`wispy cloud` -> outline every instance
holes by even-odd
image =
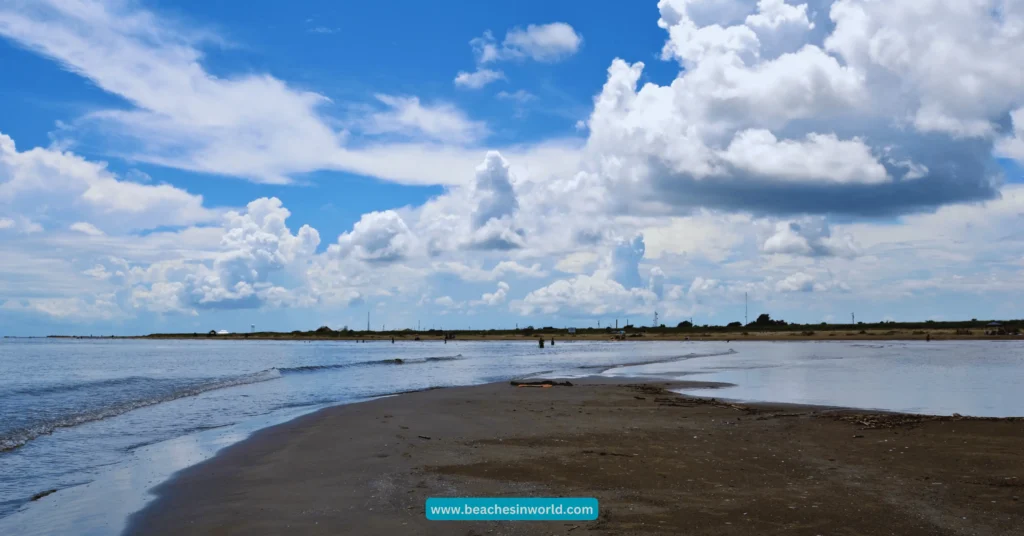
[[[460,143],[475,143],[487,135],[487,126],[482,122],[470,120],[465,114],[452,105],[443,103],[428,105],[424,105],[418,97],[377,94],[376,99],[389,108],[385,111],[375,113],[368,117],[365,129],[370,134],[398,134],[410,137],[424,136],[433,140]]]
[[[498,99],[514,101],[521,104],[535,100],[536,100],[537,96],[525,90],[521,89],[513,92],[501,91],[496,95]]]
[[[87,137],[112,155],[125,156],[135,161],[198,172],[237,177],[265,183],[288,183],[294,175],[319,170],[342,170],[408,184],[455,184],[469,180],[481,152],[472,145],[489,131],[482,122],[469,119],[453,105],[426,106],[413,97],[390,101],[396,106],[381,115],[357,119],[357,123],[375,122],[380,129],[402,134],[403,140],[362,139],[339,127],[341,120],[329,114],[337,105],[323,94],[300,88],[267,74],[249,73],[216,77],[203,67],[202,45],[220,40],[214,33],[152,14],[133,3],[86,1],[75,4],[47,1],[0,7],[0,34],[55,61],[132,104],[129,108],[96,111],[80,118],[58,133],[62,138]]]

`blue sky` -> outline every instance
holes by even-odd
[[[724,323],[741,319],[745,294],[753,311],[802,322],[899,319],[1020,317],[1012,297],[1024,283],[1024,233],[1017,232],[1024,209],[1024,87],[1022,9],[1005,0],[964,5],[951,0],[924,0],[915,9],[863,0],[602,2],[426,3],[247,2],[244,9],[230,3],[134,0],[0,1],[0,282],[0,320],[5,334],[125,334],[165,331],[245,330],[250,324],[284,330],[364,325],[369,310],[375,327],[505,327],[518,325],[590,325],[622,319]]]

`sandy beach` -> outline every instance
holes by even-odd
[[[419,392],[327,409],[260,432],[157,488],[158,498],[132,519],[129,534],[646,534],[1018,534],[1024,531],[1024,422],[1018,419],[941,418],[780,405],[746,405],[683,397],[665,390],[679,384],[584,380],[567,387],[515,387],[507,383]],[[593,522],[437,522],[424,519],[425,498],[462,496],[595,496],[600,502],[600,518]]]

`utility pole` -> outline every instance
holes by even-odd
[[[367,332],[371,331],[370,318],[370,311],[367,311]]]
[[[852,325],[856,325],[855,318],[855,314],[851,312],[851,323]]]
[[[654,323],[652,327],[658,327],[658,315],[657,311],[655,311],[654,316]]]
[[[748,294],[749,293],[745,292],[745,308],[744,325],[746,325],[749,323],[748,318]]]

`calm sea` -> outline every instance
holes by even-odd
[[[1024,416],[1024,342],[869,343],[571,342],[563,339],[541,351],[534,342],[424,342],[412,343],[71,340],[7,339],[0,341],[0,534],[117,534],[126,516],[142,507],[148,498],[147,490],[180,469],[204,459],[255,430],[328,405],[346,403],[427,387],[466,385],[537,375],[573,377],[595,374],[618,376],[649,376],[732,383],[712,393],[721,398],[848,406],[923,413],[992,416]],[[30,502],[32,494],[51,489],[60,491],[37,502]]]

